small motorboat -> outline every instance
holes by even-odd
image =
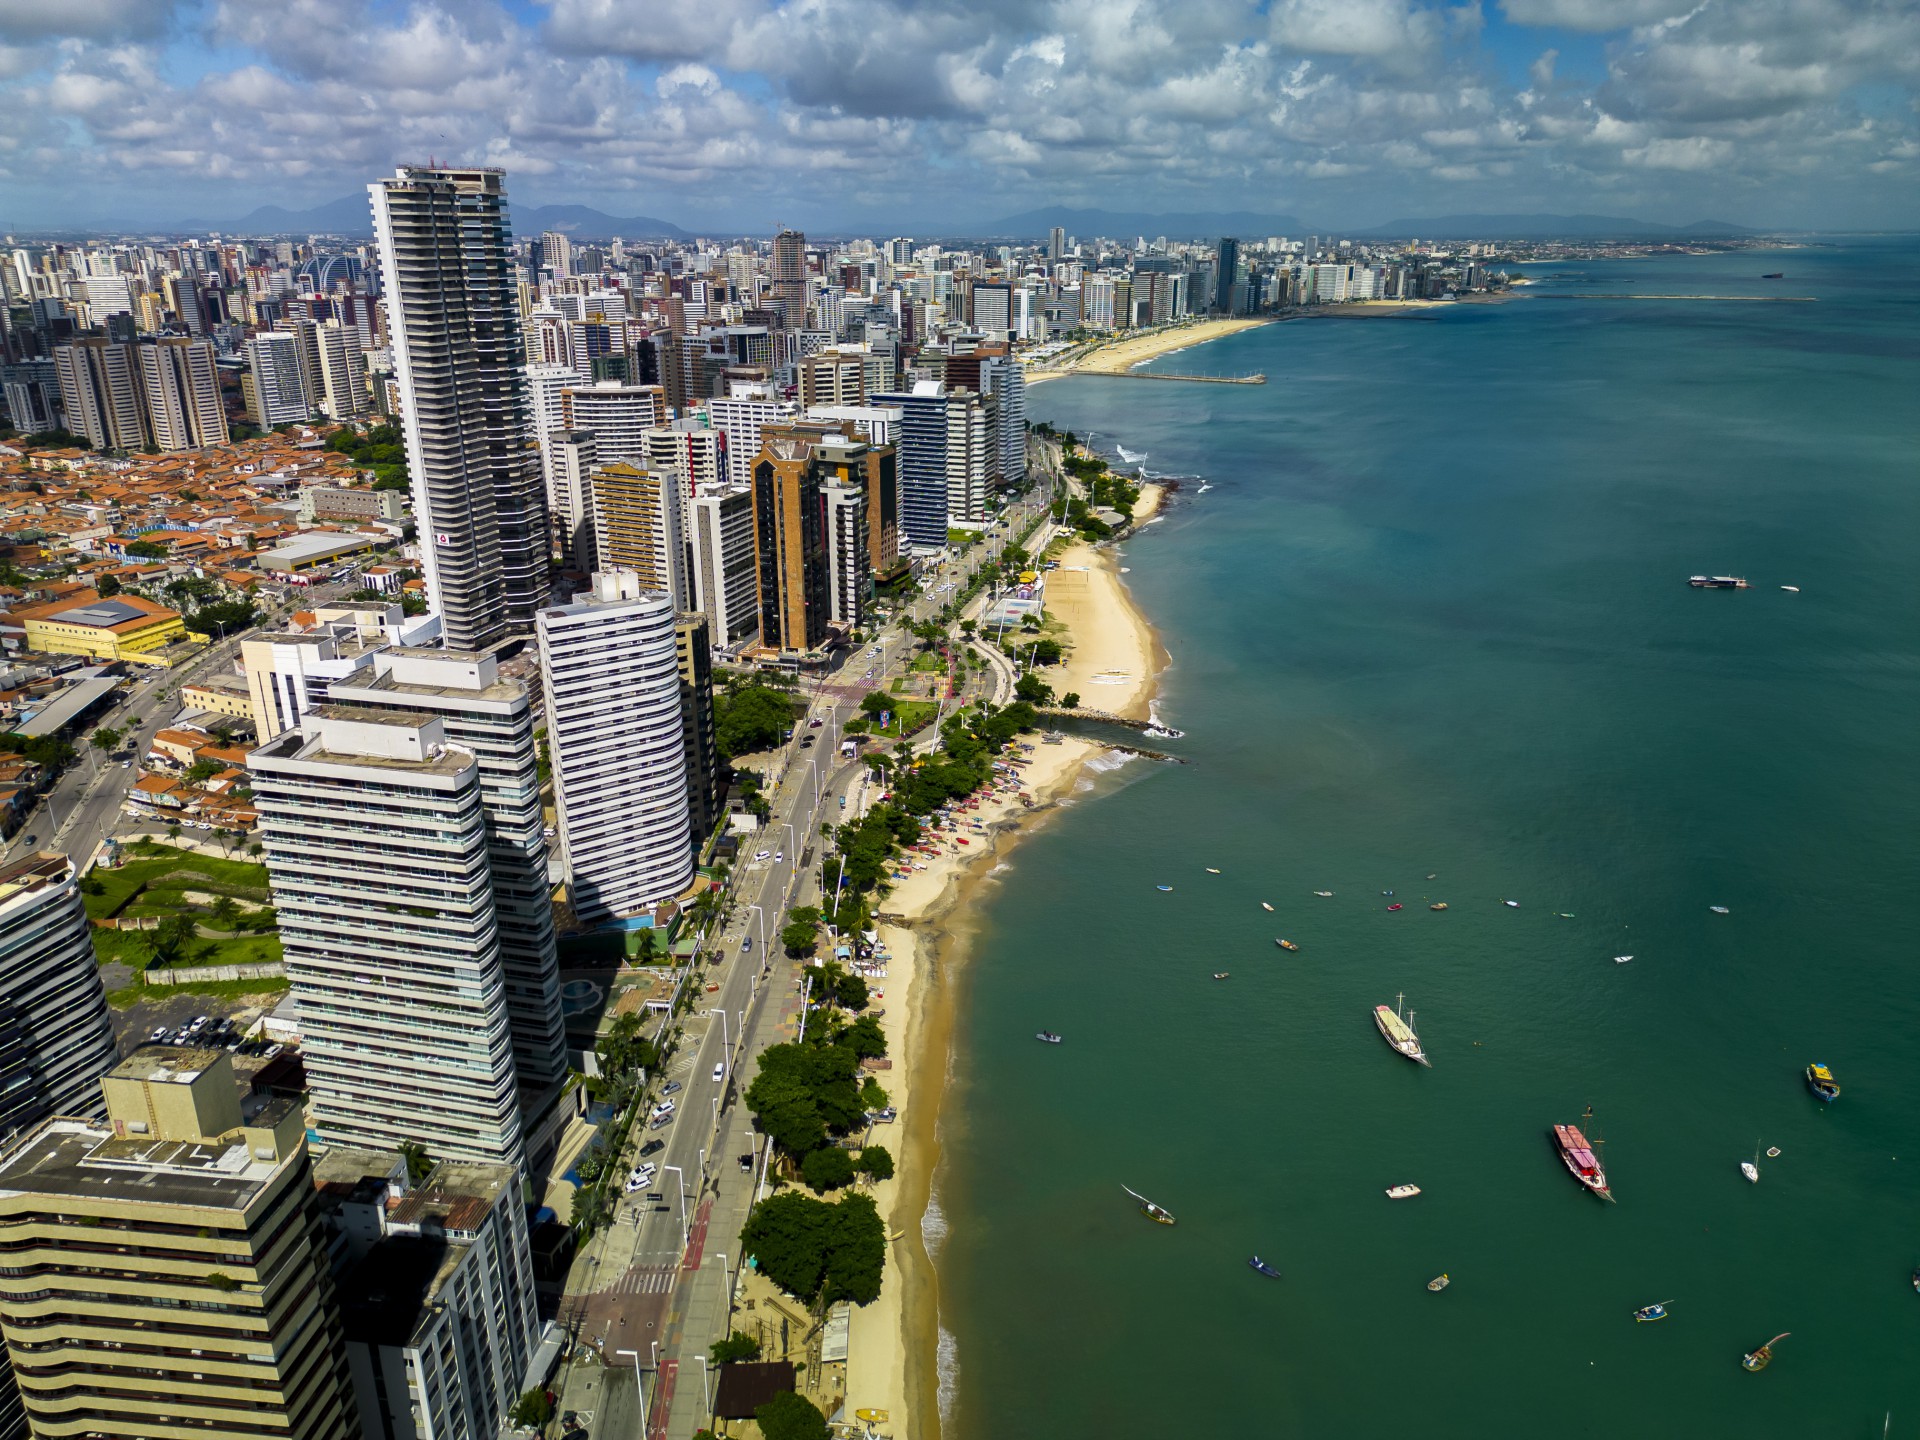
[[[1437,878],[1437,872],[1427,874],[1426,879],[1430,881]]]
[[[1575,914],[1568,912],[1556,912],[1558,918],[1576,918]]]
[[[1765,1152],[1768,1158],[1776,1158],[1780,1156],[1782,1152],[1780,1148],[1776,1147],[1768,1147]]]
[[[1449,908],[1447,902],[1437,902],[1429,905],[1429,909],[1436,912],[1447,911]]]
[[[1169,1211],[1136,1192],[1123,1185],[1123,1190],[1138,1202],[1142,1213],[1157,1223],[1170,1226],[1176,1223],[1175,1219]]]
[[[1634,957],[1632,954],[1613,956],[1615,964],[1623,964],[1632,961]]]
[[[1741,1362],[1744,1369],[1750,1372],[1757,1372],[1765,1368],[1772,1359],[1772,1347],[1791,1333],[1783,1332],[1774,1337],[1754,1351],[1744,1355]]]
[[[1429,1292],[1438,1292],[1447,1288],[1450,1283],[1450,1277],[1448,1273],[1443,1273],[1428,1282],[1426,1287]]]
[[[1634,1320],[1638,1323],[1647,1323],[1665,1319],[1668,1315],[1667,1306],[1674,1302],[1670,1300],[1652,1304],[1636,1309],[1633,1313]]]
[[[1393,890],[1388,889],[1380,892],[1383,897],[1391,897],[1395,894]]]
[[[1286,939],[1280,938],[1276,938],[1275,942],[1278,947],[1288,951],[1297,952],[1300,948],[1297,944]]]
[[[1262,909],[1270,913],[1274,911],[1273,904],[1263,901],[1260,904]]]
[[[1509,899],[1505,899],[1500,903],[1509,908],[1519,908],[1519,902]]]
[[[1911,1277],[1913,1286],[1916,1292],[1920,1292],[1920,1266],[1916,1266]]]
[[[1262,1275],[1277,1280],[1282,1278],[1281,1273],[1256,1254],[1249,1259],[1248,1264],[1250,1268]]]
[[[1784,278],[1784,272],[1771,272],[1762,274],[1760,278],[1767,280],[1775,280]]]
[[[1800,587],[1791,585],[1783,585],[1779,587],[1782,591],[1789,593],[1800,593]]]
[[[1228,979],[1231,972],[1213,972],[1212,978],[1217,981]]]
[[[1218,875],[1222,873],[1218,868],[1212,867],[1206,867],[1206,873]]]
[[[1155,888],[1161,892],[1171,892],[1174,887],[1170,885],[1159,885]]]
[[[1332,898],[1335,893],[1329,890],[1317,890],[1313,893],[1320,898]]]
[[[1709,907],[1711,913],[1722,915],[1730,914],[1729,908],[1721,905],[1714,905]]]
[[[1386,907],[1389,912],[1398,911],[1402,909],[1403,905],[1398,901]]]
[[[1400,1184],[1388,1188],[1385,1192],[1388,1198],[1398,1200],[1415,1197],[1421,1194],[1420,1187],[1410,1184]]]
[[[1062,1038],[1058,1033],[1044,1030],[1036,1033],[1036,1039],[1044,1043],[1053,1044],[1062,1044]]]
[[[1824,1103],[1829,1103],[1840,1095],[1840,1089],[1829,1067],[1819,1061],[1809,1064],[1805,1072],[1807,1084],[1814,1095]]]

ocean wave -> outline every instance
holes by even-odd
[[[950,1227],[940,1202],[938,1184],[931,1188],[921,1224],[923,1242],[930,1260],[937,1260],[938,1254],[950,1232]]]
[[[936,1364],[937,1388],[937,1404],[943,1430],[950,1427],[953,1407],[957,1392],[957,1383],[959,1370],[956,1337],[942,1324],[938,1329]]]
[[[1147,452],[1133,452],[1122,446],[1116,445],[1116,452],[1121,460],[1128,464],[1137,464],[1147,458]]]
[[[1085,769],[1099,773],[1111,772],[1139,758],[1131,752],[1105,751],[1087,760]]]

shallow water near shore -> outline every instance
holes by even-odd
[[[1263,388],[1072,378],[1035,390],[1031,414],[1144,455],[1150,471],[1204,477],[1121,561],[1171,657],[1157,706],[1191,765],[1129,764],[1022,844],[987,895],[961,985],[939,1173],[941,1322],[951,1334],[949,1439],[1200,1434],[1809,1437],[1920,1433],[1920,1045],[1920,978],[1910,910],[1920,866],[1920,592],[1920,265],[1908,240],[1854,241],[1819,249],[1544,266],[1525,299],[1401,317],[1272,325],[1182,354],[1175,369],[1269,375]],[[1618,1204],[1582,1194],[1555,1160],[1546,1129],[1592,1108]],[[1550,302],[1579,291],[1819,296],[1817,304]],[[1433,1068],[1394,1057],[1368,1015],[1404,991]],[[1832,1064],[1845,1093],[1823,1109],[1800,1079],[1809,1060]],[[1742,1373],[1740,1353],[1789,1330],[1764,1375]],[[1176,1228],[1146,1223],[1122,1183],[1171,1208]],[[1699,572],[1746,575],[1747,591],[1692,591]],[[1633,1307],[1671,1298],[1670,1320],[1635,1326]],[[1255,1251],[1284,1273],[1277,1283],[1247,1269]]]

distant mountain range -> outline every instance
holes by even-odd
[[[1621,217],[1587,214],[1565,215],[1534,213],[1530,214],[1468,214],[1416,219],[1401,219],[1362,230],[1334,232],[1355,238],[1514,239],[1626,239],[1672,237],[1742,236],[1759,233],[1745,227],[1718,221],[1698,221],[1678,226]]]
[[[1213,213],[1173,213],[1159,214],[1059,207],[1043,207],[985,223],[970,233],[979,238],[1044,239],[1051,228],[1058,227],[1075,236],[1138,237],[1186,240],[1232,235],[1248,238],[1306,234],[1309,228],[1296,217],[1240,211]]]
[[[292,210],[276,205],[261,206],[240,219],[222,223],[195,221],[180,222],[180,230],[218,230],[223,233],[245,235],[281,235],[332,234],[360,236],[372,235],[370,201],[365,194],[345,196],[312,209]],[[525,237],[553,230],[583,241],[612,239],[615,235],[627,239],[692,239],[692,234],[669,222],[646,216],[619,218],[583,205],[567,204],[531,207],[509,206],[514,235]]]
[[[1205,239],[1234,236],[1249,240],[1279,235],[1297,239],[1312,234],[1356,239],[1426,237],[1438,239],[1573,239],[1731,236],[1758,233],[1726,222],[1700,221],[1678,226],[1620,217],[1585,214],[1469,214],[1398,220],[1357,230],[1309,223],[1292,216],[1260,214],[1246,211],[1155,214],[1047,207],[989,222],[977,233],[983,238],[1040,239],[1055,225],[1078,237]]]

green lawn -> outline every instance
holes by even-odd
[[[916,655],[908,667],[910,672],[930,673],[943,671],[946,667],[946,662],[936,650]]]
[[[162,844],[145,856],[129,847],[127,862],[117,869],[97,867],[88,873],[88,885],[100,892],[85,894],[85,906],[90,918],[109,918],[122,914],[162,913],[183,908],[179,893],[188,890],[227,895],[258,908],[270,903],[268,875],[265,865],[201,855]]]
[[[207,965],[279,963],[283,958],[283,950],[278,935],[269,933],[228,938],[200,938],[183,964],[190,967]],[[101,961],[120,961],[136,968],[144,968],[149,958],[142,932],[95,928],[93,932],[95,953]]]
[[[937,702],[906,699],[890,700],[893,717],[886,729],[875,727],[870,733],[877,737],[897,739],[912,735],[932,721],[939,708]]]
[[[144,999],[156,999],[177,994],[191,994],[230,999],[255,996],[268,997],[284,994],[289,987],[283,976],[249,980],[192,982],[173,986],[149,986],[137,980],[130,985],[108,992],[107,1000],[114,1009],[126,1010]]]

